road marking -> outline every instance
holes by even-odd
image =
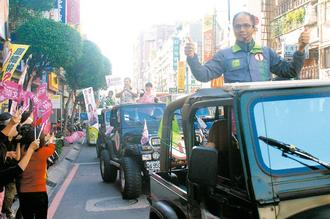
[[[149,204],[145,197],[143,196],[137,199],[128,200],[124,200],[121,196],[118,196],[114,197],[108,197],[104,198],[92,199],[87,201],[85,206],[85,210],[89,212],[111,211],[125,210],[136,209],[140,209],[149,207]]]
[[[77,171],[79,167],[79,164],[74,164],[73,167],[67,177],[59,190],[52,201],[48,210],[48,214],[47,219],[51,219],[53,218],[60,203],[65,193],[71,182]]]

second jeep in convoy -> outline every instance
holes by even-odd
[[[102,177],[105,182],[116,182],[118,170],[119,170],[121,190],[124,199],[129,199],[136,198],[141,194],[143,185],[147,192],[149,189],[149,175],[150,173],[159,171],[160,143],[160,139],[158,136],[158,132],[164,109],[166,104],[158,103],[150,104],[125,104],[117,105],[112,108],[110,114],[110,126],[113,127],[110,133],[106,134],[103,142],[99,144],[101,146],[98,151],[100,158],[100,169]]]

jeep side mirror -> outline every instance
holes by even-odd
[[[212,186],[212,187],[216,185],[217,174],[218,162],[218,153],[216,149],[208,147],[196,146],[192,149],[190,160],[189,159],[188,179],[192,182],[201,185],[208,186]]]

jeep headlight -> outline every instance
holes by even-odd
[[[152,146],[148,145],[142,145],[142,150],[145,151],[149,151],[153,150]]]
[[[150,144],[153,146],[160,146],[160,142],[161,144],[160,139],[159,137],[155,137],[150,139]]]
[[[160,153],[158,152],[154,152],[153,154],[152,152],[152,157],[154,160],[158,160],[160,157]]]

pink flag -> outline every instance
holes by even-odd
[[[44,84],[39,85],[37,89],[37,95],[38,99],[46,99],[47,97],[47,83],[42,83]]]
[[[147,126],[146,119],[144,123],[144,128],[142,134],[141,140],[141,144],[144,145],[148,143],[149,139],[149,135]]]
[[[17,101],[21,100],[20,99],[20,93],[22,90],[22,86],[12,81],[6,81],[2,83],[2,91],[0,95],[0,102],[5,101],[3,100],[9,99]]]

